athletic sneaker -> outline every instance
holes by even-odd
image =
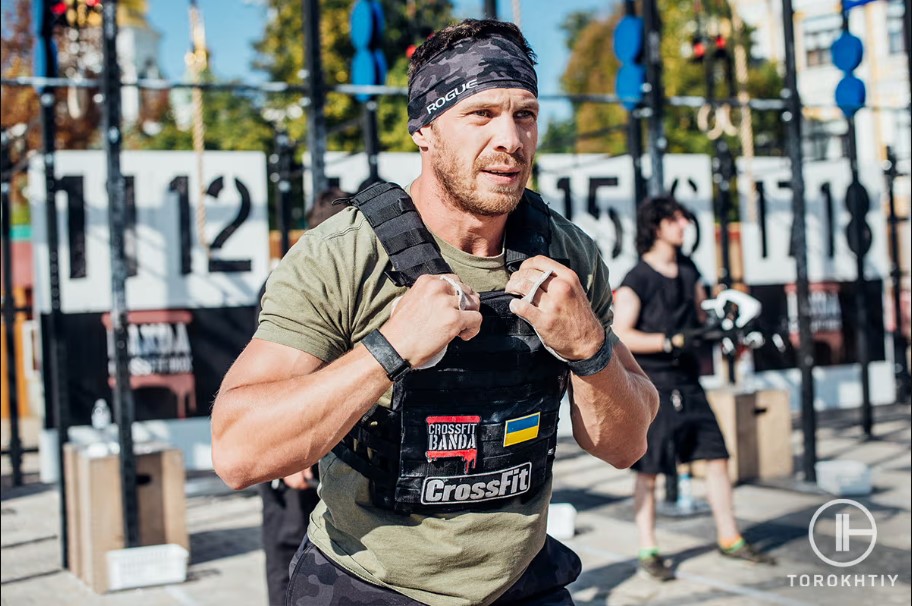
[[[650,578],[663,582],[669,581],[675,579],[675,573],[669,565],[669,561],[657,554],[639,560],[639,568],[642,573]]]
[[[774,557],[759,551],[750,544],[742,540],[737,545],[730,549],[719,548],[719,552],[726,557],[747,561],[755,564],[776,565],[776,560]]]

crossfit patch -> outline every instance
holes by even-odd
[[[538,437],[540,424],[541,413],[536,413],[522,417],[506,421],[503,446],[506,447],[534,439]]]
[[[511,497],[525,493],[531,488],[531,474],[532,466],[530,462],[503,470],[474,475],[439,477],[429,477],[424,480],[421,493],[421,503],[427,505],[439,505],[470,502],[478,502]]]
[[[427,426],[428,446],[426,454],[428,462],[439,459],[458,457],[463,460],[465,474],[477,464],[477,438],[480,416],[475,415],[461,416],[431,416],[426,418]]]

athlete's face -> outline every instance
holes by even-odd
[[[515,208],[529,179],[538,137],[537,122],[539,106],[536,96],[523,89],[490,89],[476,94],[459,103],[413,135],[414,140],[426,154],[436,179],[457,206],[476,215],[491,216],[509,213]]]
[[[656,235],[656,239],[667,243],[677,248],[683,247],[686,232],[689,222],[688,218],[682,211],[677,211],[670,217],[663,219],[660,223]]]

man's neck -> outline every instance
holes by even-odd
[[[496,256],[502,253],[505,228],[508,215],[492,216],[480,216],[469,213],[455,205],[444,190],[434,178],[422,173],[411,185],[410,194],[423,222],[429,230],[448,243],[457,248],[472,255],[486,257]]]
[[[651,249],[642,255],[643,260],[655,267],[669,267],[677,265],[677,249],[666,242],[657,240]]]

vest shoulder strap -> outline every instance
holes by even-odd
[[[527,189],[524,194],[523,200],[517,210],[511,214],[507,221],[505,249],[505,265],[511,273],[517,270],[523,261],[534,256],[548,254],[551,240],[550,209],[538,193]]]
[[[365,216],[390,258],[392,270],[386,273],[400,286],[410,286],[422,275],[452,273],[451,269],[442,256],[434,238],[426,228],[409,195],[395,183],[382,182],[375,184],[350,198],[349,203],[359,209]],[[539,194],[531,190],[526,190],[522,202],[507,220],[505,251],[505,264],[508,271],[513,272],[528,258],[538,255],[547,255],[551,240],[550,209]]]
[[[371,186],[350,198],[349,203],[359,209],[372,227],[379,241],[386,251],[390,259],[392,270],[387,272],[396,284],[402,286],[411,286],[421,275],[428,274],[435,275],[453,272],[441,255],[435,240],[423,223],[409,195],[396,183],[382,182]]]

